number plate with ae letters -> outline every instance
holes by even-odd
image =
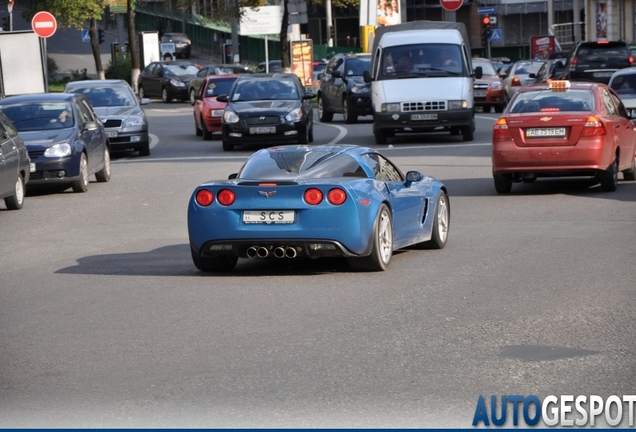
[[[526,129],[526,134],[525,132],[526,137],[566,137],[566,132],[565,127],[560,127],[558,128],[532,128]]]
[[[437,120],[439,115],[435,114],[412,114],[411,116],[411,120],[413,121],[424,120]]]

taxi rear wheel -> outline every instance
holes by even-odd
[[[497,175],[493,174],[494,183],[496,192],[500,194],[506,194],[511,192],[512,184],[512,177],[509,175]]]
[[[624,180],[636,180],[636,158],[634,158],[631,168],[628,169],[623,171],[623,176]]]
[[[608,192],[612,192],[616,190],[618,185],[618,158],[616,157],[610,166],[607,171],[603,172],[600,177],[601,187],[602,190]]]

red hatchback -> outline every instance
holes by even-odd
[[[228,95],[234,83],[239,75],[213,75],[206,78],[199,92],[195,97],[194,113],[195,127],[195,132],[197,136],[203,136],[204,141],[213,139],[213,133],[221,133],[221,127],[223,114],[227,103],[217,101],[217,96],[222,95]]]
[[[510,193],[513,182],[531,182],[540,177],[575,176],[592,176],[598,178],[604,191],[614,191],[617,187],[619,171],[623,171],[624,180],[636,180],[636,131],[628,113],[620,99],[612,89],[601,83],[554,81],[547,83],[523,87],[517,91],[501,117],[496,121],[493,131],[492,160],[495,189],[499,193]]]

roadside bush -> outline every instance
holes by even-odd
[[[47,56],[47,76],[49,81],[55,81],[59,68],[55,59],[51,58],[52,57]]]
[[[131,84],[131,75],[132,63],[130,57],[127,57],[114,60],[109,63],[105,71],[105,79],[119,79],[124,80]]]

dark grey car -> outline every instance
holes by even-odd
[[[3,198],[7,209],[12,210],[20,209],[23,207],[25,192],[25,188],[30,176],[30,159],[24,142],[18,133],[12,122],[0,111],[0,198]]]
[[[131,87],[125,80],[85,80],[67,83],[65,91],[69,93],[78,93],[84,95],[89,101],[104,124],[110,144],[112,150],[137,150],[140,156],[146,156],[150,155],[149,142],[148,121],[145,113],[141,106],[151,102],[148,98],[139,99],[135,96]]]
[[[164,33],[161,38],[161,42],[168,43],[175,43],[175,53],[177,57],[189,59],[191,56],[191,41],[187,35],[183,33],[176,33],[173,32],[169,33]]]

